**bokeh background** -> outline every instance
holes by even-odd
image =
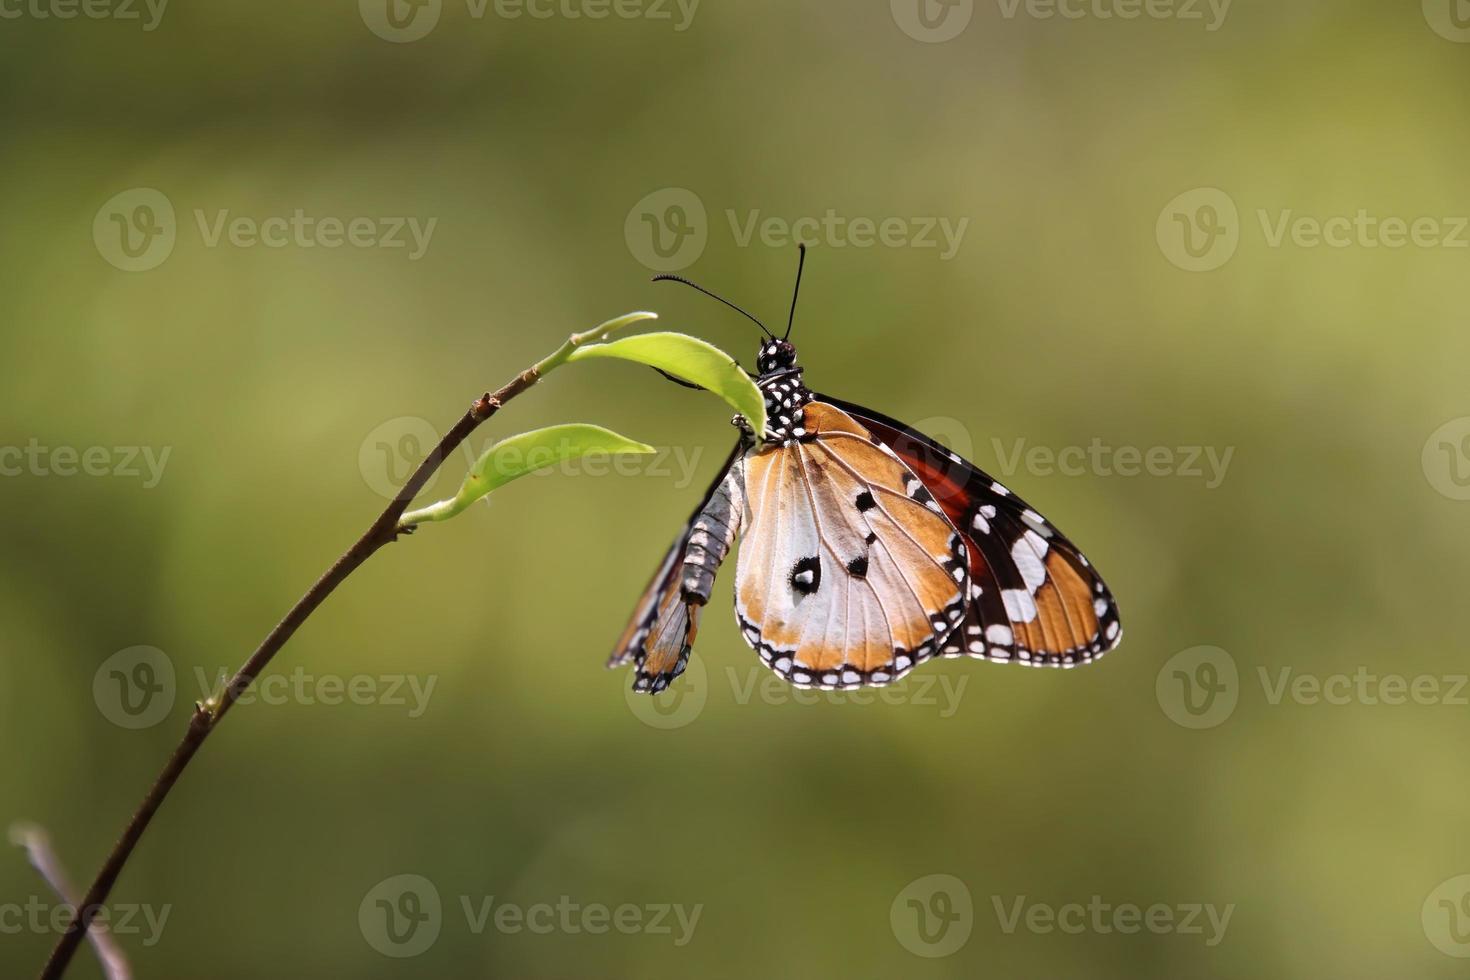
[[[1096,2],[667,2],[185,3],[88,6],[0,4],[0,460],[7,527],[0,553],[0,817],[40,822],[77,880],[89,880],[219,670],[233,668],[379,509],[433,432],[574,331],[637,308],[753,361],[755,328],[694,292],[647,280],[675,268],[779,323],[787,310],[798,234],[813,244],[795,333],[812,386],[925,425],[1046,511],[1109,576],[1127,627],[1121,651],[1066,674],[951,661],[915,673],[885,701],[796,696],[766,675],[735,631],[723,575],[683,691],[651,710],[601,665],[645,580],[732,441],[728,407],[627,364],[573,365],[510,406],[473,443],[555,421],[597,421],[662,448],[623,474],[587,466],[518,482],[469,514],[381,552],[327,603],[276,661],[274,693],[231,714],[168,800],[112,897],[133,924],[119,939],[139,977],[1250,976],[1459,976],[1470,949],[1469,689],[1464,634],[1470,476],[1467,304],[1470,4]],[[25,910],[55,902],[13,847],[0,856],[0,974],[37,971],[56,935]],[[1061,472],[1044,455],[1096,444],[1111,453]],[[453,460],[434,491],[451,493],[465,462]],[[84,949],[70,975],[100,975]],[[327,246],[355,218],[357,243]]]

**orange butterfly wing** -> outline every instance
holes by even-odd
[[[944,644],[944,656],[978,656],[1000,662],[1015,662],[1036,666],[1071,667],[1090,662],[1118,646],[1123,632],[1117,605],[1101,576],[1070,540],[1023,500],[976,467],[903,424],[864,408],[839,402],[913,470],[948,517],[964,533],[970,561],[971,596],[963,626]]]
[[[923,490],[921,483],[903,462],[844,411],[823,402],[811,402],[803,408],[804,435],[783,445],[769,446],[746,457],[746,533],[739,552],[736,588],[737,617],[746,639],[772,669],[797,685],[836,689],[891,682],[939,652],[942,641],[957,628],[964,616],[968,582],[967,552],[962,537]]]

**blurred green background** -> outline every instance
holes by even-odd
[[[1325,3],[1068,1],[1064,11],[1009,0],[816,3],[559,0],[534,6],[372,0],[108,6],[65,20],[66,0],[2,0],[0,24],[0,448],[8,526],[0,551],[0,817],[43,823],[76,880],[92,876],[217,672],[236,666],[325,566],[366,527],[434,430],[575,331],[635,308],[754,361],[756,330],[694,292],[647,280],[675,268],[779,323],[789,302],[798,218],[813,245],[795,333],[811,386],[926,426],[1045,510],[1109,576],[1127,628],[1120,652],[1067,674],[949,661],[915,673],[885,701],[791,695],[737,636],[723,574],[683,691],[656,710],[630,708],[627,675],[601,669],[641,587],[733,440],[728,407],[627,364],[575,364],[511,405],[473,443],[557,421],[596,421],[663,448],[662,464],[531,478],[377,556],[325,605],[274,665],[293,684],[231,715],[165,804],[112,897],[139,912],[121,941],[139,976],[565,977],[1460,976],[1470,944],[1464,592],[1470,488],[1466,243],[1470,4]],[[31,975],[56,937],[23,910],[55,904],[17,849],[0,860],[0,974]],[[1013,452],[1094,445],[1155,453],[1153,473],[1092,461],[1070,475]],[[1168,908],[1168,928],[1122,933],[1113,912],[1073,914],[1071,904]],[[544,933],[514,923],[542,903],[573,907]],[[588,928],[626,904],[630,933]],[[1233,454],[1220,480],[1192,447]],[[465,465],[452,460],[434,491],[449,494]],[[700,910],[691,932],[659,906]],[[70,975],[100,975],[84,949]],[[889,218],[887,242],[859,242]]]

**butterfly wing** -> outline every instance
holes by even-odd
[[[658,694],[683,672],[697,634],[700,614],[713,582],[713,576],[738,527],[738,502],[731,502],[730,489],[744,445],[738,444],[662,561],[642,595],[606,666],[613,668],[635,664],[634,691]]]
[[[1117,646],[1123,633],[1116,603],[1099,573],[1068,538],[1020,498],[975,466],[904,424],[863,407],[828,399],[850,414],[900,457],[919,478],[948,518],[963,532],[969,556],[970,598],[962,627],[948,638],[942,651],[945,656],[965,655],[1038,666],[1069,667],[1091,662]]]
[[[963,537],[940,511],[907,466],[844,411],[819,401],[805,405],[801,437],[745,457],[746,530],[737,562],[736,611],[743,634],[768,666],[796,685],[835,689],[890,682],[939,652],[943,640],[959,626],[966,608],[968,558]]]

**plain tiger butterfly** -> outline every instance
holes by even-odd
[[[890,683],[936,655],[1065,668],[1091,662],[1117,646],[1122,636],[1118,608],[1097,570],[1057,528],[1001,483],[917,431],[876,411],[811,392],[789,339],[806,254],[803,246],[787,333],[779,339],[751,314],[685,279],[660,275],[693,286],[754,321],[767,334],[759,349],[755,382],[765,397],[769,429],[757,434],[737,415],[741,435],[724,467],[653,575],[607,666],[635,665],[634,691],[661,692],[683,672],[719,567],[739,539],[734,606],[742,635],[766,665],[796,686],[841,689]]]

